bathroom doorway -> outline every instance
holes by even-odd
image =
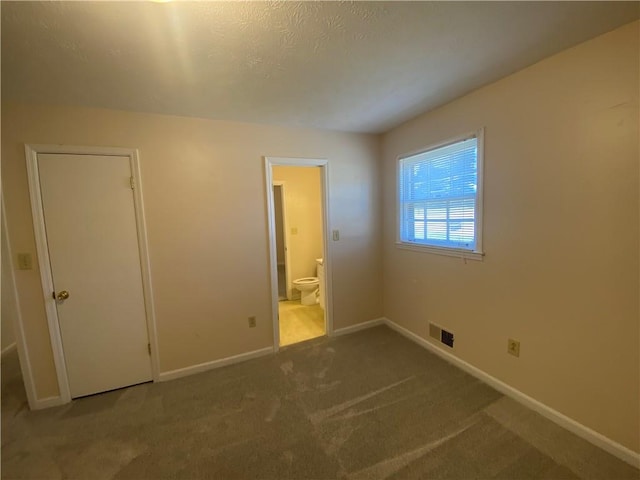
[[[285,211],[286,207],[285,196],[285,183],[282,181],[273,181],[273,187],[274,209],[275,221],[276,253],[278,296],[279,301],[291,300],[292,295],[291,293],[290,276],[288,271],[287,250],[287,230],[285,222],[286,215]]]
[[[330,276],[326,273],[330,268],[327,233],[328,229],[327,194],[327,160],[318,160],[270,157],[265,159],[266,167],[269,226],[271,283],[274,330],[274,347],[278,348],[325,335],[330,332]]]

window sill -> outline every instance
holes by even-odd
[[[424,253],[429,253],[459,258],[482,261],[484,256],[483,252],[472,251],[460,249],[438,247],[434,246],[418,245],[399,242],[396,242],[396,247],[400,249],[414,251]]]

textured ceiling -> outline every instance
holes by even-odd
[[[639,18],[638,2],[169,2],[1,2],[2,67],[2,94],[4,100],[76,105],[349,131],[380,132],[561,50]]]

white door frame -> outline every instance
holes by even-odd
[[[25,144],[25,150],[34,232],[46,313],[60,395],[59,404],[71,402],[71,398],[57,311],[55,301],[52,297],[53,287],[53,280],[49,257],[37,160],[38,154],[59,154],[92,155],[129,157],[130,161],[131,173],[134,178],[134,205],[137,229],[148,337],[151,348],[151,361],[153,382],[159,381],[159,364],[158,345],[147,242],[139,161],[137,150],[128,148],[51,145],[33,145]]]
[[[293,287],[290,268],[290,256],[288,247],[290,242],[286,208],[286,196],[285,181],[274,181],[272,185],[281,187],[281,197],[282,225],[283,230],[282,232],[284,248],[285,264],[285,287],[287,300],[291,300],[294,296],[292,291]],[[276,266],[277,264],[277,257],[276,259]]]
[[[2,257],[2,262],[7,265],[10,271],[9,285],[2,285],[3,289],[9,289],[11,294],[14,298],[16,306],[16,317],[14,318],[13,325],[18,357],[27,399],[30,409],[46,408],[48,399],[38,400],[36,395],[35,384],[32,373],[32,368],[30,363],[27,344],[25,340],[25,336],[20,307],[20,301],[16,285],[13,257],[14,253],[11,247],[7,225],[7,218],[5,208],[4,196],[2,192],[1,206],[2,210],[2,239],[5,243],[8,254],[7,258]]]
[[[267,200],[269,238],[269,250],[272,306],[272,314],[274,333],[274,352],[279,351],[278,287],[277,282],[277,259],[275,229],[275,217],[273,187],[273,172],[272,167],[278,165],[284,166],[319,167],[321,172],[321,190],[323,214],[323,255],[325,270],[325,327],[327,336],[333,336],[332,296],[331,281],[332,277],[331,272],[330,224],[329,203],[330,194],[329,189],[329,163],[327,159],[294,158],[286,157],[264,157]]]

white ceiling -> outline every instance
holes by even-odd
[[[1,2],[2,67],[2,97],[8,100],[89,106],[220,119],[378,133],[568,47],[639,18],[639,2],[181,2],[161,3],[133,2]]]

